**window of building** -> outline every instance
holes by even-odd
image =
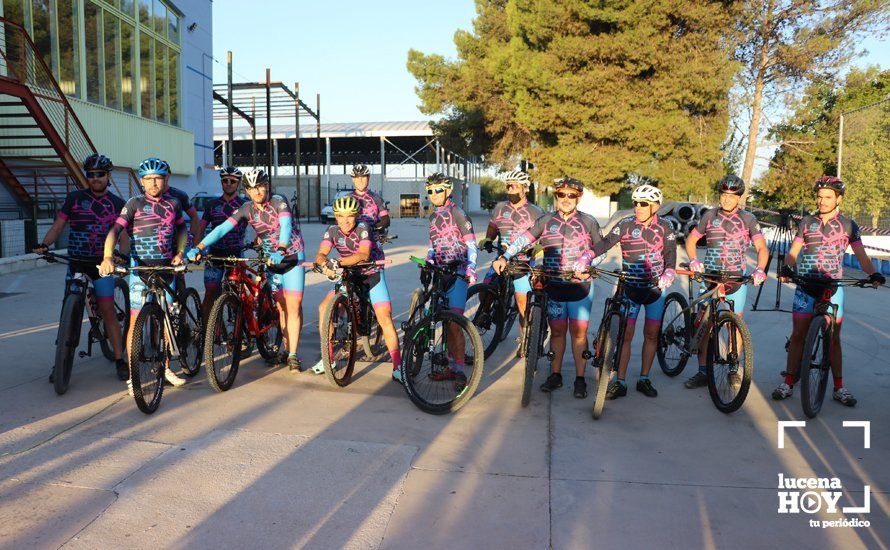
[[[165,0],[0,0],[4,17],[22,25],[31,36],[39,53],[55,77],[64,93],[101,105],[176,125],[180,123],[180,86],[181,24],[179,12]],[[6,44],[13,44],[13,29],[6,29]]]

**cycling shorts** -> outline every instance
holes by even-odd
[[[793,298],[792,314],[794,319],[808,319],[812,318],[817,300],[799,288],[797,288]],[[833,295],[831,299],[831,303],[837,305],[837,310],[836,319],[837,323],[841,323],[844,315],[844,287],[838,287]]]
[[[520,294],[525,294],[531,291],[530,279],[530,275],[528,273],[522,277],[513,279],[514,292]],[[497,275],[492,267],[490,267],[483,281],[486,283],[490,283]]]
[[[137,272],[131,272],[128,278],[131,318],[134,318],[140,312],[147,297],[148,287]],[[175,290],[179,287],[180,277],[175,277],[173,273],[167,273],[163,275],[163,280]],[[166,299],[168,303],[172,303],[173,299],[169,293],[166,293]],[[148,265],[165,265],[164,261],[150,264]],[[135,261],[131,260],[131,266],[135,266]]]
[[[660,325],[664,306],[665,298],[664,293],[661,293],[658,298],[649,304],[643,305],[629,298],[625,297],[630,305],[627,314],[628,324],[635,324],[640,312],[641,308],[645,308],[645,320],[646,324],[654,323]]]
[[[733,307],[733,312],[739,316],[743,315],[747,297],[747,291],[748,285],[741,285],[737,290],[726,295],[726,301],[732,301]],[[703,294],[710,289],[704,285],[699,285],[699,295]]]
[[[65,288],[69,290],[71,281],[76,273],[83,273],[91,280],[94,290],[97,302],[113,302],[114,298],[115,280],[115,276],[107,276],[103,277],[99,275],[97,264],[102,260],[98,259],[94,265],[79,262],[71,263],[68,266],[65,278]]]
[[[218,287],[220,284],[228,268],[223,264],[211,260],[205,261],[204,270],[204,282],[205,288],[210,287]],[[222,251],[214,254],[225,256],[241,257],[241,253],[239,251],[229,252]]]
[[[385,277],[385,273],[382,269],[375,273],[363,276],[357,281],[369,288],[369,299],[374,309],[383,308],[391,308],[391,301]],[[328,297],[334,296],[334,290],[328,291]]]
[[[280,274],[276,273],[272,274],[269,285],[273,293],[283,292],[286,298],[288,296],[302,297],[305,279],[305,268],[301,267],[297,265]],[[301,250],[297,255],[297,260],[300,262],[304,261],[304,254]]]
[[[446,292],[446,297],[449,309],[457,313],[462,314],[464,313],[466,306],[468,285],[467,281],[459,277],[455,277],[453,282]]]
[[[585,325],[589,323],[593,300],[594,292],[594,285],[590,283],[588,294],[580,300],[572,301],[561,301],[552,299],[548,300],[548,305],[547,318],[550,323],[565,321],[576,323],[580,323]]]

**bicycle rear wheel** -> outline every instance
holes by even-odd
[[[217,392],[227,391],[233,384],[239,368],[241,358],[243,335],[243,320],[241,304],[237,296],[231,293],[225,293],[215,301],[210,314],[204,340],[205,370],[209,385]]]
[[[259,328],[260,326],[260,334],[256,335],[257,349],[264,360],[271,361],[277,357],[281,350],[283,335],[280,324],[280,320],[277,308],[267,288],[264,287],[260,292],[257,299],[256,312]]]
[[[122,344],[125,340],[129,324],[130,309],[129,296],[129,289],[126,282],[120,278],[115,278],[114,300],[113,305],[116,319],[121,331]],[[113,349],[110,340],[108,340],[107,329],[101,316],[98,324],[100,337],[99,342],[104,356],[110,361],[115,361]]]
[[[596,361],[599,367],[599,375],[596,386],[592,415],[594,419],[599,419],[603,412],[608,387],[613,370],[617,372],[620,353],[618,346],[619,333],[621,326],[621,318],[619,314],[613,313],[606,318],[603,325],[601,325],[598,337]]]
[[[828,379],[830,375],[830,338],[829,329],[830,325],[826,315],[816,315],[810,325],[805,342],[800,368],[801,392],[802,407],[806,416],[810,418],[816,417],[820,411],[826,391]]]
[[[344,387],[350,383],[355,366],[357,341],[356,324],[351,299],[341,294],[337,294],[329,302],[322,313],[320,322],[321,332],[321,353],[327,379],[333,386]]]
[[[467,403],[475,391],[481,379],[484,359],[481,339],[473,324],[468,319],[449,310],[443,310],[424,318],[414,325],[407,327],[405,334],[405,358],[400,369],[406,391],[413,403],[423,411],[433,414],[444,414],[458,410]],[[454,354],[455,345],[462,346],[465,360],[472,357],[472,361],[461,364]],[[465,384],[459,379],[458,372],[463,372],[466,378]],[[450,330],[456,330],[456,334],[448,334]]]
[[[190,287],[184,289],[180,296],[180,317],[178,326],[177,343],[180,353],[179,360],[182,371],[185,376],[191,378],[198,374],[205,351],[203,341],[204,336],[200,297],[196,289]]]
[[[73,361],[76,349],[79,344],[84,304],[83,295],[79,293],[69,293],[64,301],[57,336],[55,360],[53,374],[53,383],[55,392],[60,395],[67,392],[73,367]]]
[[[528,308],[528,319],[526,325],[526,334],[523,340],[524,346],[524,373],[521,400],[521,405],[524,407],[528,406],[536,372],[542,344],[542,325],[544,321],[544,311],[540,304],[536,303],[531,303]]]
[[[658,338],[657,355],[660,367],[665,374],[671,377],[679,375],[684,369],[689,357],[688,349],[692,336],[692,326],[691,315],[686,297],[677,291],[666,296]]]
[[[146,414],[151,414],[157,410],[162,397],[164,376],[169,359],[164,324],[164,314],[160,306],[154,302],[147,302],[142,308],[134,323],[130,353],[130,380],[134,399],[139,409]]]
[[[716,408],[724,413],[731,413],[739,409],[744,402],[749,390],[753,372],[754,362],[753,345],[749,330],[743,320],[731,311],[723,311],[718,315],[713,332],[709,340],[706,366],[709,392]],[[719,343],[713,350],[715,341]]]
[[[488,359],[494,352],[501,340],[501,335],[503,328],[503,308],[498,298],[496,287],[492,284],[478,283],[468,288],[465,316],[471,320],[475,326],[483,343],[484,353],[484,358]]]

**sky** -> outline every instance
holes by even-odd
[[[301,99],[314,108],[316,92],[321,95],[322,122],[353,122],[427,120],[417,108],[418,100],[414,90],[416,81],[406,68],[407,52],[411,47],[427,53],[439,53],[453,58],[456,54],[453,39],[456,28],[470,29],[475,13],[473,0],[331,0],[320,2],[301,0],[213,0],[213,35],[214,83],[226,82],[226,51],[233,51],[233,81],[265,81],[265,67],[270,67],[272,80],[285,82],[289,87],[297,80],[300,84]]]

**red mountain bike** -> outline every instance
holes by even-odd
[[[223,291],[214,303],[210,313],[204,340],[204,349],[207,379],[211,387],[218,392],[228,391],[233,384],[242,358],[249,356],[251,343],[255,341],[260,355],[269,362],[279,354],[282,341],[282,333],[277,309],[268,286],[266,270],[268,258],[262,253],[256,258],[205,256],[207,260],[226,266],[226,275],[223,285]]]

